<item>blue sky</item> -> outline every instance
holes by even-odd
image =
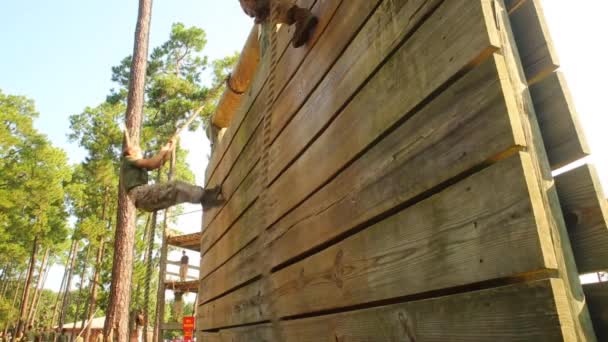
[[[0,56],[0,88],[6,93],[25,95],[35,100],[37,108],[41,115],[35,125],[45,133],[58,145],[67,150],[72,162],[82,159],[83,152],[74,146],[68,145],[65,136],[69,126],[68,116],[77,113],[87,106],[94,106],[102,102],[113,84],[110,79],[112,66],[118,64],[122,58],[132,53],[134,31],[138,5],[136,0],[107,0],[101,1],[63,0],[51,1],[39,0],[35,1],[3,1],[0,11],[0,39],[3,47]],[[154,0],[150,47],[158,46],[167,39],[172,23],[180,21],[188,26],[195,25],[207,30],[208,44],[205,53],[211,58],[220,58],[235,51],[239,51],[252,25],[252,20],[243,14],[237,0]]]
[[[133,39],[138,0],[14,0],[3,2],[0,8],[0,40],[2,47],[0,54],[0,87],[5,93],[25,95],[35,100],[40,117],[35,126],[49,136],[56,145],[65,149],[73,163],[81,160],[84,154],[78,147],[68,143],[66,137],[69,126],[68,116],[80,112],[85,106],[94,106],[102,102],[112,86],[110,68],[132,52]],[[608,48],[604,42],[608,33],[604,16],[608,11],[608,0],[583,0],[575,2],[568,0],[542,0],[546,16],[567,80],[593,152],[589,160],[596,165],[605,188],[608,187],[608,119],[605,104],[608,74],[605,64]],[[240,50],[251,28],[252,20],[243,14],[237,0],[154,0],[150,47],[156,47],[167,39],[172,23],[181,21],[188,26],[196,25],[206,30],[208,42],[205,54],[212,58],[218,58]],[[201,184],[209,150],[203,132],[185,133],[182,142],[190,151],[189,162],[197,174],[197,182]],[[187,233],[200,230],[200,212],[184,216],[180,223],[180,229]],[[52,271],[46,288],[58,289],[63,269],[57,268]],[[191,255],[191,260],[196,264],[197,256]],[[189,207],[186,212],[201,208]]]

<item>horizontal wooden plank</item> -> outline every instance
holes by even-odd
[[[549,242],[539,235],[548,233],[548,227],[536,216],[544,210],[541,203],[534,202],[528,185],[532,170],[528,155],[522,153],[501,161],[422,201],[318,253],[279,271],[271,276],[273,292],[273,308],[280,317],[287,317],[359,305],[501,278],[508,278],[556,267],[553,250]]]
[[[219,299],[199,306],[197,321],[197,327],[202,330],[212,330],[214,329],[264,321],[269,318],[269,308],[266,296],[267,293],[264,281],[257,281],[227,294]]]
[[[220,268],[201,278],[201,283],[200,287],[202,290],[199,296],[199,304],[205,303],[223,294],[232,290],[238,286],[249,281],[258,275],[260,271],[259,258],[258,260],[259,246],[254,241],[245,247],[232,257]]]
[[[205,213],[203,223],[204,228],[208,227],[214,220],[218,214],[228,205],[237,191],[241,186],[245,177],[250,174],[260,159],[262,148],[262,138],[261,125],[257,125],[251,137],[244,147],[242,152],[238,159],[223,181],[221,184],[219,180],[224,177],[212,177],[206,187],[210,188],[221,185],[222,187],[222,193],[227,202],[223,206],[205,209]]]
[[[485,17],[485,6],[479,1],[446,1],[381,68],[330,125],[269,189],[269,197],[280,200],[273,203],[268,212],[268,222],[274,222],[325,182],[364,149],[457,73],[479,61],[479,57],[495,49]],[[349,57],[356,60],[342,78],[329,76],[311,97],[303,108],[270,148],[272,162],[270,166],[271,179],[279,173],[332,118],[347,97],[354,92],[364,79],[361,74],[366,75],[373,71],[369,66],[382,61],[378,51],[382,51],[383,39],[375,39],[380,46],[366,47],[367,53]],[[409,22],[410,13],[381,14],[395,20],[384,25],[392,28],[413,25],[415,21]],[[340,61],[345,60],[346,53],[329,74],[342,67]],[[411,11],[418,7],[405,6]]]
[[[543,80],[529,87],[549,161],[553,170],[557,169],[585,157],[591,153],[589,147],[564,76],[561,72],[554,72]]]
[[[203,230],[201,238],[201,243],[200,252],[202,256],[226,233],[253,203],[257,200],[261,190],[261,182],[260,178],[261,164],[258,163],[253,170],[244,180],[230,200],[219,213],[212,223]]]
[[[222,265],[259,235],[263,228],[263,223],[260,210],[261,202],[257,200],[213,246],[208,249],[201,259],[201,265],[200,276],[202,279]]]
[[[220,334],[218,333],[202,332],[198,332],[197,335],[197,341],[204,342],[221,342]]]
[[[402,41],[406,37],[436,8],[439,1],[414,1],[396,0],[398,1],[382,2],[354,39],[340,58],[331,68],[309,97],[304,97],[306,101],[301,108],[297,97],[301,92],[286,95],[290,97],[289,101],[297,105],[285,109],[278,104],[271,125],[271,132],[274,142],[270,149],[269,181],[273,181],[297,156],[331,120],[339,110],[375,70]]]
[[[598,341],[608,341],[608,282],[602,282],[604,283],[588,284],[584,285],[583,287],[593,324],[597,337]]]
[[[272,227],[271,250],[272,265],[276,266],[305,253],[394,208],[413,199],[440,184],[523,144],[519,122],[515,120],[507,104],[495,60],[491,59],[463,77],[447,89],[428,105],[368,151],[321,189]]]
[[[530,167],[527,155],[522,153],[499,162],[437,194],[348,238],[333,246],[271,275],[269,285],[265,279],[255,281],[228,294],[201,306],[205,318],[200,319],[205,329],[214,329],[222,327],[255,323],[269,319],[268,305],[266,295],[270,290],[273,312],[281,318],[353,306],[500,278],[510,278],[556,267],[553,253],[544,222],[536,218],[543,209],[537,205],[529,189]],[[511,253],[516,248],[519,253]]]
[[[201,232],[191,234],[173,236],[169,236],[167,240],[167,244],[178,248],[182,248],[197,251],[200,249]]]
[[[555,177],[556,188],[564,214],[573,251],[579,273],[588,273],[608,269],[608,205],[595,169],[592,165],[586,164]]]
[[[556,51],[545,20],[540,0],[525,0],[511,12],[510,18],[512,29],[528,84],[533,84],[543,79],[559,67],[559,62]]]
[[[352,39],[359,31],[364,23],[377,21],[377,14],[372,14],[381,10],[376,10],[377,5],[383,1],[369,0],[367,1],[350,1],[346,4],[339,6],[334,17],[336,19],[330,21],[325,32],[316,43],[293,77],[280,92],[274,104],[271,126],[272,141],[277,136],[307,99],[310,93],[315,89],[338,58],[342,59],[344,50],[351,44]],[[403,6],[404,1],[393,1],[392,3],[398,8]],[[277,67],[277,72],[282,74],[282,67]],[[420,0],[414,1],[420,4]],[[368,20],[370,14],[372,18]]]
[[[236,159],[235,152],[226,155],[228,150],[240,151],[246,140],[243,135],[251,134],[251,130],[240,131],[247,117],[251,125],[256,126],[264,113],[260,110],[251,107],[256,106],[261,109],[266,103],[264,93],[267,89],[267,79],[270,66],[270,59],[267,54],[261,61],[248,90],[243,96],[240,107],[234,116],[230,126],[213,152],[206,170],[206,183],[208,183],[218,170],[218,166],[222,163],[232,165]],[[298,57],[300,63],[306,55],[303,51],[308,51],[316,40],[323,34],[324,26],[334,14],[329,9],[328,2],[336,5],[343,0],[300,0],[296,2],[301,6],[308,7],[313,6],[312,10],[320,19],[314,34],[307,46],[295,49],[289,43],[293,34],[292,27],[283,25],[278,32],[278,49],[280,58],[277,67],[282,70],[282,64],[286,63],[294,68],[288,72],[275,73],[275,86],[283,86],[295,72],[294,62]],[[227,173],[219,171],[225,177]],[[231,146],[236,141],[238,146]],[[319,11],[322,7],[323,12]]]
[[[219,333],[225,338],[221,342],[242,341],[254,341],[283,342],[291,341],[306,342],[329,341],[410,341],[424,342],[433,341],[576,341],[576,336],[572,329],[572,323],[567,314],[567,306],[563,284],[558,280],[543,280],[435,298],[310,318],[282,321],[276,324],[278,328],[273,329],[272,325],[266,324],[223,330]]]

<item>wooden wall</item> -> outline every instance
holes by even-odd
[[[314,36],[304,48],[294,49],[289,45],[292,28],[282,27],[273,39],[267,26],[261,42],[263,55],[257,72],[221,140],[215,145],[207,171],[207,186],[222,185],[227,202],[223,207],[205,211],[201,242],[200,286],[197,328],[201,341],[394,341],[595,340],[578,272],[608,269],[592,251],[608,244],[605,205],[591,168],[559,177],[556,185],[550,172],[589,153],[558,65],[537,0],[512,1],[478,0],[299,0],[300,5],[310,7],[320,20]]]

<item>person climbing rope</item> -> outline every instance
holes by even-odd
[[[290,25],[295,25],[295,30],[292,43],[295,48],[302,46],[307,42],[319,20],[313,15],[309,9],[300,7],[296,5],[291,1],[287,0],[239,0],[242,8],[247,15],[254,18],[256,23],[261,23],[268,19],[271,13],[270,1],[277,1],[277,19],[278,23]]]
[[[123,183],[125,189],[137,208],[146,211],[151,212],[168,208],[181,203],[201,203],[204,209],[217,206],[223,203],[220,186],[205,190],[199,186],[192,185],[181,181],[172,181],[164,183],[152,184],[148,184],[148,171],[160,168],[169,158],[175,144],[175,138],[173,138],[153,157],[147,159],[143,157],[141,150],[138,146],[129,143],[128,134],[125,133],[126,143],[123,152]]]

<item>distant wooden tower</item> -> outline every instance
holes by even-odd
[[[252,32],[240,63],[249,73],[234,71],[239,87],[228,89],[213,121],[214,148],[205,178],[208,186],[222,185],[228,200],[224,207],[205,211],[199,248],[201,256],[197,331],[201,341],[557,341],[608,341],[605,303],[608,291],[605,283],[581,286],[578,274],[608,270],[608,236],[606,202],[593,168],[588,164],[553,178],[551,172],[590,154],[563,78],[557,71],[558,64],[538,0],[299,0],[300,5],[310,7],[320,20],[314,37],[303,49],[290,47],[291,28],[281,27],[274,37],[268,24],[261,35]]]

